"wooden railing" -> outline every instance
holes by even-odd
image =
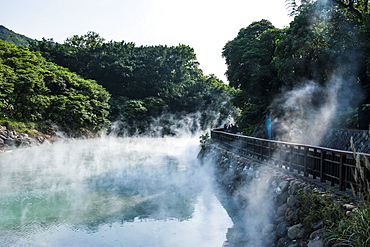
[[[229,133],[225,132],[221,129],[213,129],[211,132],[211,139],[220,143],[228,150],[237,154],[281,167],[300,173],[302,172],[304,176],[316,179],[323,183],[330,182],[332,186],[337,185],[342,192],[350,188],[356,193],[358,192],[369,191],[367,181],[370,181],[370,175],[368,169],[364,168],[366,160],[370,160],[370,155],[363,153],[357,153],[308,145],[293,143],[257,138]],[[362,180],[355,179],[356,162],[360,166],[363,173]],[[360,173],[358,173],[357,177],[360,177]]]

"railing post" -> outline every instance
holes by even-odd
[[[282,145],[280,145],[279,148],[279,167],[282,168],[283,166],[283,158],[282,149]]]
[[[260,141],[260,145],[259,158],[262,162],[263,159],[263,143],[264,142]]]
[[[289,167],[289,171],[292,172],[294,171],[293,166],[293,147],[290,143],[290,161],[289,165],[290,163]]]
[[[251,155],[255,158],[256,158],[255,147],[256,149],[255,145],[255,141],[257,140],[253,139],[252,146],[253,144],[253,150],[252,154],[254,155]]]
[[[270,161],[272,157],[271,143],[269,140],[268,145],[268,155]]]
[[[343,154],[340,155],[339,173],[339,189],[342,191],[346,190],[345,189],[344,172],[344,159],[345,155]]]
[[[308,162],[308,148],[306,147],[304,147],[304,176],[307,177],[308,177],[308,172],[307,168]]]
[[[279,145],[279,167],[282,168],[283,167],[282,156],[283,156],[282,153],[282,145]]]
[[[369,169],[367,167],[366,162],[368,162],[368,158],[364,156],[363,155],[363,159],[364,173],[364,177],[366,181],[369,181],[370,177],[369,179]],[[368,186],[369,186],[369,183],[366,182],[364,186],[364,190],[367,191],[369,191],[370,189]]]
[[[320,182],[325,183],[326,181],[326,179],[324,177],[324,165],[325,153],[327,153],[323,150],[321,150],[320,165]]]
[[[317,153],[317,149],[315,149],[317,148],[313,149],[313,153],[314,159],[313,157],[312,163],[309,164],[312,172],[313,179],[316,179],[317,175],[317,172],[319,172],[319,170],[317,170],[316,161]]]
[[[330,169],[328,173],[333,176],[331,177],[330,178],[331,186],[334,186],[335,184],[335,177],[332,175],[335,175],[335,168],[333,164],[335,160],[336,153],[332,152],[330,152],[330,165],[329,167]],[[338,179],[338,185],[339,183],[339,177]]]

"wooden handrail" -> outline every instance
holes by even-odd
[[[224,132],[223,129],[213,129],[211,132],[211,139],[220,143],[228,150],[243,156],[255,159],[261,162],[267,162],[293,171],[302,172],[304,176],[319,180],[324,183],[329,182],[333,185],[339,186],[339,190],[344,191],[348,189],[355,189],[354,193],[361,191],[369,191],[369,189],[364,181],[360,181],[354,177],[354,172],[356,168],[356,162],[360,162],[360,167],[364,170],[365,180],[370,180],[370,174],[365,167],[366,159],[370,161],[370,154],[364,153],[357,153],[348,151],[332,149],[318,146],[279,141],[252,137]]]

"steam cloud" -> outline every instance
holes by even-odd
[[[332,120],[341,111],[347,110],[348,107],[355,107],[361,98],[356,81],[352,79],[346,79],[335,73],[325,87],[313,81],[308,81],[295,89],[286,93],[280,98],[275,101],[277,108],[274,108],[279,112],[283,112],[282,116],[274,119],[274,124],[277,128],[278,138],[287,141],[291,141],[314,145],[319,145],[322,137],[327,129],[330,128]],[[294,139],[291,138],[290,133],[293,128],[298,128],[302,131],[302,135],[298,136]]]
[[[272,124],[276,139],[314,145],[321,145],[321,140],[327,129],[331,127],[334,119],[341,112],[346,111],[348,107],[355,108],[357,107],[362,98],[358,83],[357,76],[358,69],[356,60],[359,53],[350,49],[342,53],[344,55],[336,61],[337,66],[324,84],[320,84],[312,80],[304,81],[293,89],[284,93],[274,101],[272,111],[273,124]],[[253,178],[247,188],[243,188],[249,204],[245,211],[245,227],[248,235],[251,240],[249,246],[263,246],[267,242],[270,235],[264,231],[263,227],[269,224],[271,220],[269,213],[273,207],[273,202],[267,186],[267,182],[272,176],[260,169],[260,173],[259,177]],[[328,25],[332,16],[325,14],[326,12],[318,10],[311,20],[312,25],[317,25],[316,21],[318,18],[323,26]],[[291,131],[295,128],[299,128],[303,134],[292,136]],[[321,4],[329,4],[329,1],[322,1]],[[342,29],[348,29],[348,26],[343,26]],[[353,35],[352,39],[357,39]]]
[[[112,246],[116,246],[117,242],[112,242],[119,236],[125,236],[131,239],[130,246],[186,246],[190,244],[194,246],[222,246],[227,228],[231,225],[231,221],[217,200],[214,195],[212,164],[200,166],[197,156],[199,149],[199,137],[170,137],[162,138],[144,137],[120,138],[112,136],[103,136],[96,139],[61,141],[52,145],[21,149],[1,154],[0,165],[0,187],[2,192],[0,196],[1,217],[0,222],[0,233],[7,235],[0,240],[0,245],[46,245],[61,246],[62,242],[57,244],[59,234],[67,234],[67,239],[74,235],[84,239],[84,244],[91,242],[95,235],[95,245],[104,246],[101,241],[111,240]],[[146,231],[145,240],[139,234]],[[119,231],[121,235],[110,235],[111,239],[106,234],[117,234]],[[139,231],[123,231],[131,228]],[[131,227],[122,227],[128,223]]]

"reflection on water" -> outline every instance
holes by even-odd
[[[58,143],[51,146],[38,147],[0,154],[0,246],[218,246],[222,246],[227,229],[233,223],[214,195],[212,176],[207,167],[198,165],[196,158],[198,147],[197,139],[185,138],[102,138],[103,139],[73,141],[68,143]]]

